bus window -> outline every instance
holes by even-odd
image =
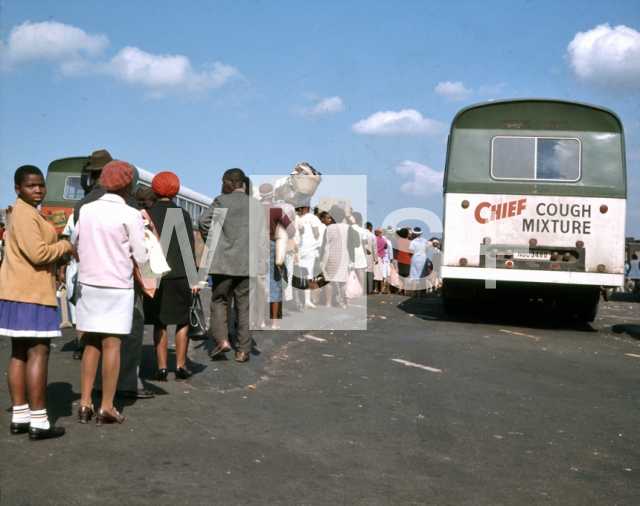
[[[81,176],[68,176],[65,180],[64,192],[63,193],[63,198],[67,200],[79,200],[84,197],[84,190],[81,185]]]
[[[537,142],[537,179],[548,179],[574,181],[579,179],[580,167],[580,146],[578,141],[574,139],[553,139],[539,138]]]
[[[497,137],[492,138],[492,152],[491,175],[497,179],[538,180],[577,181],[580,176],[580,142],[576,139],[519,137]]]

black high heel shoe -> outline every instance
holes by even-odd
[[[184,369],[180,367],[176,367],[175,371],[175,375],[176,379],[184,380],[189,378],[192,376],[192,372],[188,369]]]
[[[167,382],[168,370],[165,368],[162,369],[159,369],[156,374],[156,380],[162,382]]]

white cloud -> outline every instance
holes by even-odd
[[[373,135],[419,135],[438,136],[445,133],[447,129],[447,125],[434,119],[424,118],[418,111],[411,109],[407,109],[399,112],[390,111],[378,112],[365,119],[354,124],[351,128],[355,133]]]
[[[426,196],[436,194],[442,191],[443,176],[444,172],[438,172],[425,165],[415,162],[409,160],[405,160],[395,168],[395,173],[404,178],[411,178],[412,180],[405,183],[400,188],[402,193],[411,197]]]
[[[311,112],[311,114],[316,115],[328,114],[338,112],[344,110],[344,105],[342,99],[338,96],[334,96],[336,97],[324,98],[315,106]]]
[[[181,55],[154,55],[135,47],[125,47],[108,61],[101,60],[102,53],[109,43],[107,36],[89,34],[79,28],[53,21],[31,24],[28,20],[21,25],[12,28],[6,42],[0,45],[0,59],[5,69],[15,68],[30,62],[54,62],[64,76],[98,74],[109,75],[126,84],[143,88],[147,97],[157,98],[169,93],[200,94],[220,87],[233,79],[244,79],[236,68],[219,62],[205,65],[194,71],[188,58]]]
[[[102,67],[104,72],[113,76],[128,85],[139,86],[147,90],[147,96],[155,98],[162,96],[168,92],[199,93],[218,88],[231,79],[242,77],[236,68],[217,62],[205,66],[199,71],[194,71],[188,58],[181,55],[156,55],[148,53],[138,48],[129,46],[124,48]]]
[[[88,58],[99,56],[109,43],[106,36],[100,34],[96,35],[88,34],[80,28],[52,21],[31,24],[28,20],[21,25],[13,27],[8,36],[6,44],[2,44],[2,59],[5,68],[14,68],[30,61],[47,61],[56,63],[63,74],[68,75],[77,74],[88,67]]]
[[[578,78],[585,84],[614,91],[638,92],[640,88],[640,33],[634,29],[621,25],[613,28],[607,23],[585,32],[579,32],[569,44],[567,50],[566,61]]]
[[[445,100],[450,101],[457,101],[466,100],[472,97],[474,93],[474,90],[470,88],[465,88],[461,81],[454,82],[448,81],[446,82],[441,82],[435,87],[434,93]]]
[[[316,103],[313,107],[309,106],[291,105],[290,109],[293,113],[303,117],[318,116],[333,114],[344,110],[344,104],[342,100],[339,96],[329,97],[324,98],[312,92],[306,92],[301,94],[302,99],[306,101]]]

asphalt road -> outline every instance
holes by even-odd
[[[450,317],[444,315],[438,298],[413,299],[387,295],[369,297],[367,331],[267,331],[254,333],[256,349],[248,364],[209,361],[210,341],[192,346],[189,353],[196,376],[184,382],[146,383],[158,396],[149,400],[117,399],[117,406],[129,419],[121,426],[79,425],[75,419],[80,393],[79,363],[72,360],[74,331],[67,331],[55,341],[50,360],[49,413],[51,420],[68,428],[62,439],[35,442],[8,433],[11,403],[6,385],[0,389],[5,428],[0,437],[0,504],[151,504],[284,504],[288,505],[365,504],[511,505],[516,504],[637,504],[639,496],[640,356],[639,298],[617,293],[614,301],[603,304],[597,321],[588,326],[555,321],[551,308],[535,305],[514,309],[506,303]],[[146,330],[143,374],[150,379],[156,369],[150,329]],[[5,374],[11,343],[0,341],[0,363]]]

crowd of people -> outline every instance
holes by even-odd
[[[13,406],[10,433],[27,434],[33,440],[61,437],[66,429],[50,425],[46,409],[47,370],[51,339],[61,336],[56,283],[66,286],[78,339],[74,358],[81,361],[81,399],[77,417],[82,425],[94,420],[99,425],[124,422],[126,418],[113,407],[116,393],[142,398],[154,397],[141,381],[140,370],[144,325],[152,325],[157,364],[155,381],[168,381],[168,326],[175,326],[176,380],[187,380],[192,374],[187,361],[189,315],[194,298],[201,292],[204,283],[190,283],[183,254],[195,261],[195,245],[190,215],[172,201],[181,188],[177,174],[162,171],[153,178],[150,188],[139,188],[133,195],[134,171],[130,163],[113,159],[106,149],[94,152],[85,168],[88,174],[84,197],[77,203],[60,237],[38,208],[46,194],[45,177],[37,166],[25,165],[16,170],[14,180],[17,199],[7,218],[5,257],[0,267],[0,335],[11,338],[12,351],[7,376]],[[291,196],[267,183],[254,190],[243,171],[236,168],[223,173],[221,193],[199,219],[199,229],[205,242],[217,225],[220,232],[208,271],[208,281],[211,288],[210,327],[214,345],[210,358],[219,361],[232,351],[231,328],[236,327],[235,362],[248,362],[252,344],[251,329],[276,328],[286,311],[316,310],[319,305],[348,309],[350,299],[367,294],[393,293],[420,296],[437,287],[438,239],[424,240],[420,228],[374,229],[370,223],[363,224],[362,214],[334,206],[326,210],[311,207],[311,195],[299,192]],[[142,277],[150,265],[151,247],[147,238],[153,233],[159,238],[170,211],[182,217],[165,250],[167,271],[158,286],[148,290]],[[309,164],[300,164],[296,171],[317,174]],[[92,393],[100,393],[100,407],[94,409]],[[178,241],[186,231],[190,241],[187,247]],[[359,287],[347,286],[355,279]]]

